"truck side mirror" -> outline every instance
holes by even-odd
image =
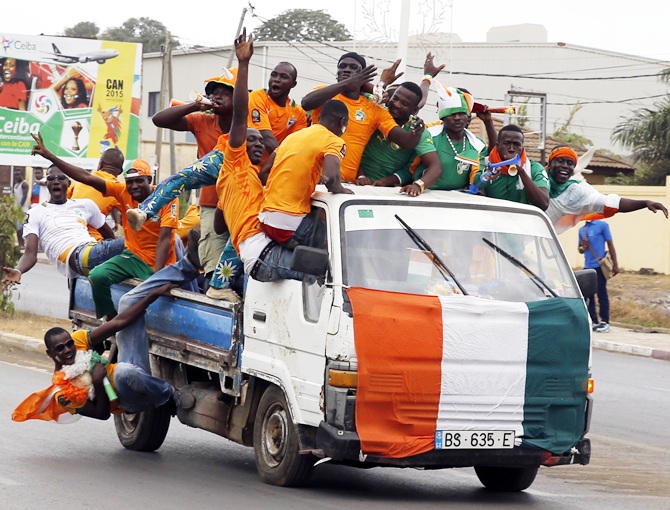
[[[583,296],[589,296],[594,295],[597,291],[597,277],[595,269],[585,269],[581,270],[578,270],[574,272],[580,289]]]
[[[304,273],[309,275],[320,276],[325,275],[328,268],[329,260],[329,255],[327,250],[306,246],[297,246],[294,250],[290,266],[292,270]]]

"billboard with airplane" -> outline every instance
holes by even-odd
[[[41,132],[48,148],[58,156],[74,164],[93,169],[103,151],[111,147],[118,147],[128,159],[139,158],[139,119],[141,88],[141,68],[142,48],[141,44],[59,37],[21,35],[0,33],[0,165],[44,166],[45,160],[29,155],[34,143],[30,133]]]

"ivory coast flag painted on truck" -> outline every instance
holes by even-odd
[[[352,306],[358,369],[358,385],[356,403],[356,426],[363,454],[400,458],[423,453],[435,449],[435,431],[514,430],[517,445],[547,450],[557,454],[569,451],[584,433],[590,339],[590,331],[584,302],[578,298],[556,298],[526,303],[503,302],[462,295],[430,296],[352,288],[347,290]]]

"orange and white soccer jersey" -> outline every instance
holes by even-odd
[[[389,132],[398,125],[388,111],[362,95],[356,100],[348,98],[341,93],[331,98],[342,101],[346,105],[349,112],[349,121],[346,131],[342,137],[346,143],[347,153],[341,164],[341,175],[343,180],[353,182],[356,178],[364,150],[372,134],[378,129],[387,139]],[[313,109],[312,120],[313,124],[317,124],[322,107]],[[325,86],[319,86],[314,89],[322,88]]]
[[[285,106],[278,105],[274,100],[270,98],[265,89],[259,89],[251,92],[249,98],[249,109],[248,126],[260,130],[270,130],[280,145],[287,136],[304,128],[308,127],[306,115],[302,107],[298,105],[288,97]]]
[[[343,139],[333,133],[321,124],[316,124],[287,137],[277,150],[275,160],[266,184],[261,211],[276,211],[295,216],[303,216],[310,212],[310,198],[321,178],[325,156],[330,155],[343,159],[348,152],[348,148]]]
[[[162,208],[157,216],[160,221],[146,221],[138,233],[129,227],[125,212],[131,208],[137,208],[139,204],[127,191],[125,183],[113,182],[106,182],[106,194],[115,197],[122,205],[122,216],[126,248],[133,253],[155,271],[156,255],[156,248],[161,227],[178,228],[179,212],[179,203],[177,198]],[[171,236],[169,250],[166,265],[173,264],[176,260],[174,240],[174,236]]]
[[[94,188],[80,182],[75,182],[72,186],[68,188],[67,197],[70,199],[76,199],[87,198],[93,201],[98,207],[103,215],[108,216],[114,208],[121,210],[121,204],[113,197],[104,195]],[[101,170],[96,170],[91,173],[91,175],[99,177],[107,181],[116,181],[116,177],[111,173]],[[101,241],[103,238],[98,231],[89,225],[89,232],[96,241]]]
[[[220,137],[223,136],[226,143],[228,135],[223,133],[219,124],[219,116],[212,113],[200,112],[193,112],[185,117],[189,131],[195,136],[198,148],[197,157],[198,159],[210,152],[217,146]],[[202,187],[200,191],[199,205],[209,207],[216,207],[217,199],[215,185]],[[226,149],[224,145],[220,150]]]
[[[240,252],[239,245],[251,236],[261,233],[259,223],[258,215],[263,198],[263,187],[258,175],[257,167],[252,164],[247,154],[246,140],[243,145],[235,148],[228,145],[224,153],[224,162],[216,184],[217,191],[219,198],[219,207],[223,212],[230,235],[231,242],[239,255]]]

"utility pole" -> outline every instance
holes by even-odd
[[[247,8],[243,8],[235,36],[235,40],[239,36],[242,30],[243,25],[247,10]],[[233,44],[227,62],[226,68],[230,68],[232,66],[233,58],[235,54],[235,49]]]
[[[166,31],[164,44],[161,47],[162,57],[161,80],[157,112],[160,111],[167,107],[167,105],[169,98],[168,84],[171,78],[168,78],[168,72],[171,76],[170,62],[171,46],[171,33]],[[156,163],[160,170],[162,148],[163,132],[162,128],[158,127],[156,132],[155,155]],[[155,176],[157,181],[159,176]]]
[[[514,104],[514,97],[531,98],[539,99],[540,105],[540,136],[538,148],[540,150],[541,160],[540,162],[543,166],[547,164],[546,157],[547,116],[547,98],[546,93],[530,92],[516,90],[512,89],[507,92],[505,96],[505,104]],[[506,125],[510,123],[511,119],[511,115],[506,115],[504,123]]]
[[[410,0],[402,0],[401,7],[398,48],[397,58],[402,60],[397,70],[397,73],[404,72],[406,68],[406,62],[408,50],[408,36],[410,12]]]

